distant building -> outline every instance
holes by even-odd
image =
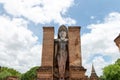
[[[96,73],[93,65],[92,64],[92,68],[90,78],[89,80],[99,80],[99,78]]]
[[[19,78],[15,76],[9,76],[5,79],[8,80],[19,80]]]
[[[120,35],[119,33],[118,37],[116,37],[114,41],[119,49],[120,51]]]

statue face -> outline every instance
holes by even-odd
[[[66,35],[66,32],[65,31],[61,31],[60,30],[59,35],[61,39],[65,39]]]

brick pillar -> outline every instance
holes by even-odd
[[[42,55],[42,64],[38,70],[37,71],[37,80],[53,80],[53,60],[54,46],[54,27],[43,27],[43,40]]]
[[[69,27],[68,28],[68,34],[69,46],[68,44],[69,48],[69,65],[72,66],[82,66],[81,52],[81,45],[80,32],[80,26],[71,26]]]
[[[53,66],[53,59],[54,45],[54,27],[43,27],[43,42],[42,55],[42,65],[40,66]]]

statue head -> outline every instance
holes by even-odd
[[[66,26],[62,25],[61,25],[58,31],[58,38],[63,39],[67,38],[67,30]]]

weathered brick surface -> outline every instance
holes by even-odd
[[[80,66],[82,67],[78,66],[80,67],[76,66],[71,66],[69,71],[70,73],[70,80],[74,79],[78,79],[79,80],[80,79],[81,80],[87,77],[85,75],[86,69],[84,69],[84,67]]]
[[[53,80],[53,68],[49,66],[44,67],[46,66],[42,67],[40,67],[37,71],[37,80]]]
[[[80,27],[78,26],[72,26],[74,27],[70,26],[72,27],[68,27],[68,33],[69,47],[69,62],[70,66],[81,66],[82,65],[81,52],[81,45],[80,47],[81,43],[80,40],[81,42],[80,37]]]
[[[43,27],[43,42],[42,55],[42,66],[53,66],[53,59],[54,45],[54,27]]]

